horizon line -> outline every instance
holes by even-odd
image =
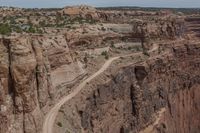
[[[11,6],[0,6],[0,8],[6,7],[9,8],[14,8],[29,9],[56,9],[60,8],[61,9],[67,7],[83,6],[89,6],[97,8],[155,8],[159,9],[159,8],[174,9],[200,9],[200,7],[169,7],[165,6],[167,7],[163,6],[95,6],[83,4],[78,4],[80,5],[69,5],[62,7],[27,7]]]

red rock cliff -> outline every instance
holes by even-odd
[[[81,120],[80,127],[78,123],[73,123],[74,119],[70,118],[69,124],[74,125],[73,132],[80,132],[81,128],[83,128],[85,132],[124,133],[134,132],[133,133],[141,132],[176,133],[196,133],[200,131],[200,116],[199,112],[200,108],[199,100],[200,80],[199,76],[200,74],[200,44],[182,44],[180,45],[172,46],[171,52],[155,58],[151,58],[144,62],[126,67],[122,69],[116,74],[112,80],[105,84],[99,85],[95,91],[84,100],[82,98],[77,108]]]

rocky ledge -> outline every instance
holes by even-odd
[[[131,132],[136,133],[141,132],[173,133],[181,133],[185,132],[190,133],[197,133],[200,129],[200,116],[199,112],[200,108],[199,102],[200,92],[200,85],[199,87],[200,79],[199,77],[200,73],[200,44],[190,44],[184,44],[172,46],[170,53],[164,54],[162,56],[151,58],[146,61],[131,65],[120,69],[118,73],[108,82],[98,84],[96,89],[87,96],[81,97],[76,97],[75,103],[71,102],[63,106],[58,115],[63,116],[65,124],[60,127],[57,125],[54,127],[75,132],[89,132],[100,133],[98,132],[107,133],[127,133]],[[73,108],[71,113],[70,112],[69,108]],[[60,119],[55,123],[59,123]],[[162,110],[161,114],[158,113]],[[68,115],[73,114],[73,116]]]

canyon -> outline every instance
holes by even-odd
[[[96,8],[88,6],[76,6],[74,7],[67,7],[60,9],[32,9],[10,8],[0,8],[0,28],[0,34],[0,133],[200,133],[200,127],[200,55],[199,32],[200,14],[186,14],[178,12],[171,12],[167,10],[147,11],[140,9],[118,9]]]

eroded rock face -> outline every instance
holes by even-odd
[[[186,89],[182,91],[181,91],[174,95],[170,95],[169,99],[169,106],[172,107],[168,109],[163,115],[159,124],[153,131],[156,133],[176,133],[176,132],[180,133],[184,132],[191,133],[197,133],[200,131],[200,127],[199,123],[200,121],[199,108],[200,110],[199,101],[200,94],[199,93],[200,89],[199,85],[195,85],[189,89],[190,90]]]
[[[36,106],[36,98],[34,94],[34,93],[36,90],[36,83],[35,79],[36,79],[34,72],[37,64],[33,49],[31,44],[30,39],[25,37],[26,38],[16,39],[12,39],[8,45],[10,45],[10,50],[11,74],[14,86],[15,100],[16,111],[19,112],[25,111],[26,112],[32,111]]]
[[[61,14],[65,15],[74,16],[84,17],[90,19],[97,19],[98,15],[97,17],[97,12],[95,8],[90,6],[85,6],[83,5],[81,6],[67,7],[62,10],[61,13]]]
[[[133,36],[146,38],[147,39],[153,39],[157,38],[172,39],[174,38],[183,36],[185,29],[185,23],[183,19],[178,17],[164,17],[162,18],[155,18],[155,20],[151,21],[135,20],[134,19],[133,26]]]
[[[167,110],[163,115],[159,125],[157,128],[157,132],[160,133],[164,132],[165,133],[180,133],[185,132],[192,133],[196,133],[200,131],[200,116],[199,112],[200,106],[199,102],[200,100],[200,95],[199,93],[200,89],[199,66],[200,61],[199,56],[199,52],[200,48],[198,44],[192,44],[188,45],[184,45],[186,46],[183,48],[178,47],[174,48],[174,50],[176,54],[175,55],[181,63],[179,68],[178,71],[172,71],[175,73],[172,75],[179,75],[180,79],[179,80],[177,79],[173,81],[173,78],[171,81],[170,90],[168,91],[173,92],[168,97],[168,106]],[[174,86],[177,82],[179,86],[179,87]],[[184,73],[180,73],[180,71],[184,71]],[[183,61],[187,59],[187,62]],[[186,54],[187,56],[184,55]]]
[[[5,90],[2,97],[1,96],[1,101],[5,101],[1,105],[1,109],[0,116],[8,119],[9,120],[3,119],[3,121],[7,121],[7,123],[2,124],[1,130],[6,133],[7,132],[21,132],[25,131],[30,132],[36,132],[40,130],[40,126],[38,126],[34,121],[38,121],[38,125],[42,123],[41,122],[41,112],[34,113],[38,105],[37,89],[36,76],[35,72],[37,64],[34,51],[29,37],[22,37],[24,38],[1,39],[1,46],[3,49],[2,53],[3,57],[1,63],[4,68],[6,63],[6,70],[2,71],[1,80],[3,84],[1,90]]]
[[[1,106],[0,109],[1,113],[0,118],[0,132],[6,132],[8,128],[11,121],[10,118],[11,118],[10,114],[11,114],[13,110],[12,109],[13,105],[12,104],[12,97],[8,95],[11,94],[12,96],[12,92],[10,88],[10,83],[9,81],[11,77],[9,71],[9,56],[8,47],[4,42],[3,40],[0,40],[0,74],[0,102]]]
[[[200,131],[199,125],[200,121],[199,110],[199,87],[200,79],[199,81],[200,45],[198,44],[186,44],[188,45],[177,46],[173,47],[171,53],[158,58],[148,60],[147,62],[127,67],[123,69],[117,74],[113,80],[103,85],[99,85],[96,91],[88,97],[86,101],[81,101],[82,108],[78,110],[81,120],[82,128],[87,132],[92,132],[99,133],[97,132],[123,133],[144,131],[144,129],[153,123],[158,116],[155,115],[163,108],[167,110],[161,115],[162,118],[158,127],[153,126],[153,129],[148,132],[162,132],[171,133],[194,132]],[[77,127],[73,129],[78,129]]]
[[[81,6],[66,7],[61,10],[62,11],[57,12],[62,15],[65,15],[73,17],[79,17],[87,19],[99,21],[104,22],[118,23],[122,23],[126,22],[131,18],[132,18],[140,16],[156,16],[156,12],[152,12],[148,11],[149,12],[141,11],[130,11],[120,10],[122,11],[116,10],[111,10],[97,9],[93,7],[84,5],[79,5]]]
[[[20,133],[24,132],[31,133],[36,133],[40,132],[42,127],[44,114],[46,109],[51,101],[56,99],[58,92],[56,87],[64,83],[68,84],[68,82],[74,81],[74,79],[85,73],[81,65],[70,55],[68,46],[64,37],[64,36],[20,36],[12,38],[1,38],[0,41],[0,106],[0,128],[0,132],[5,133]],[[66,74],[66,77],[63,77],[62,82],[55,83],[57,78],[63,75],[56,74],[60,68],[65,68],[64,70],[59,72]],[[72,75],[66,72],[71,71],[71,67],[72,68],[76,69],[76,74]]]

